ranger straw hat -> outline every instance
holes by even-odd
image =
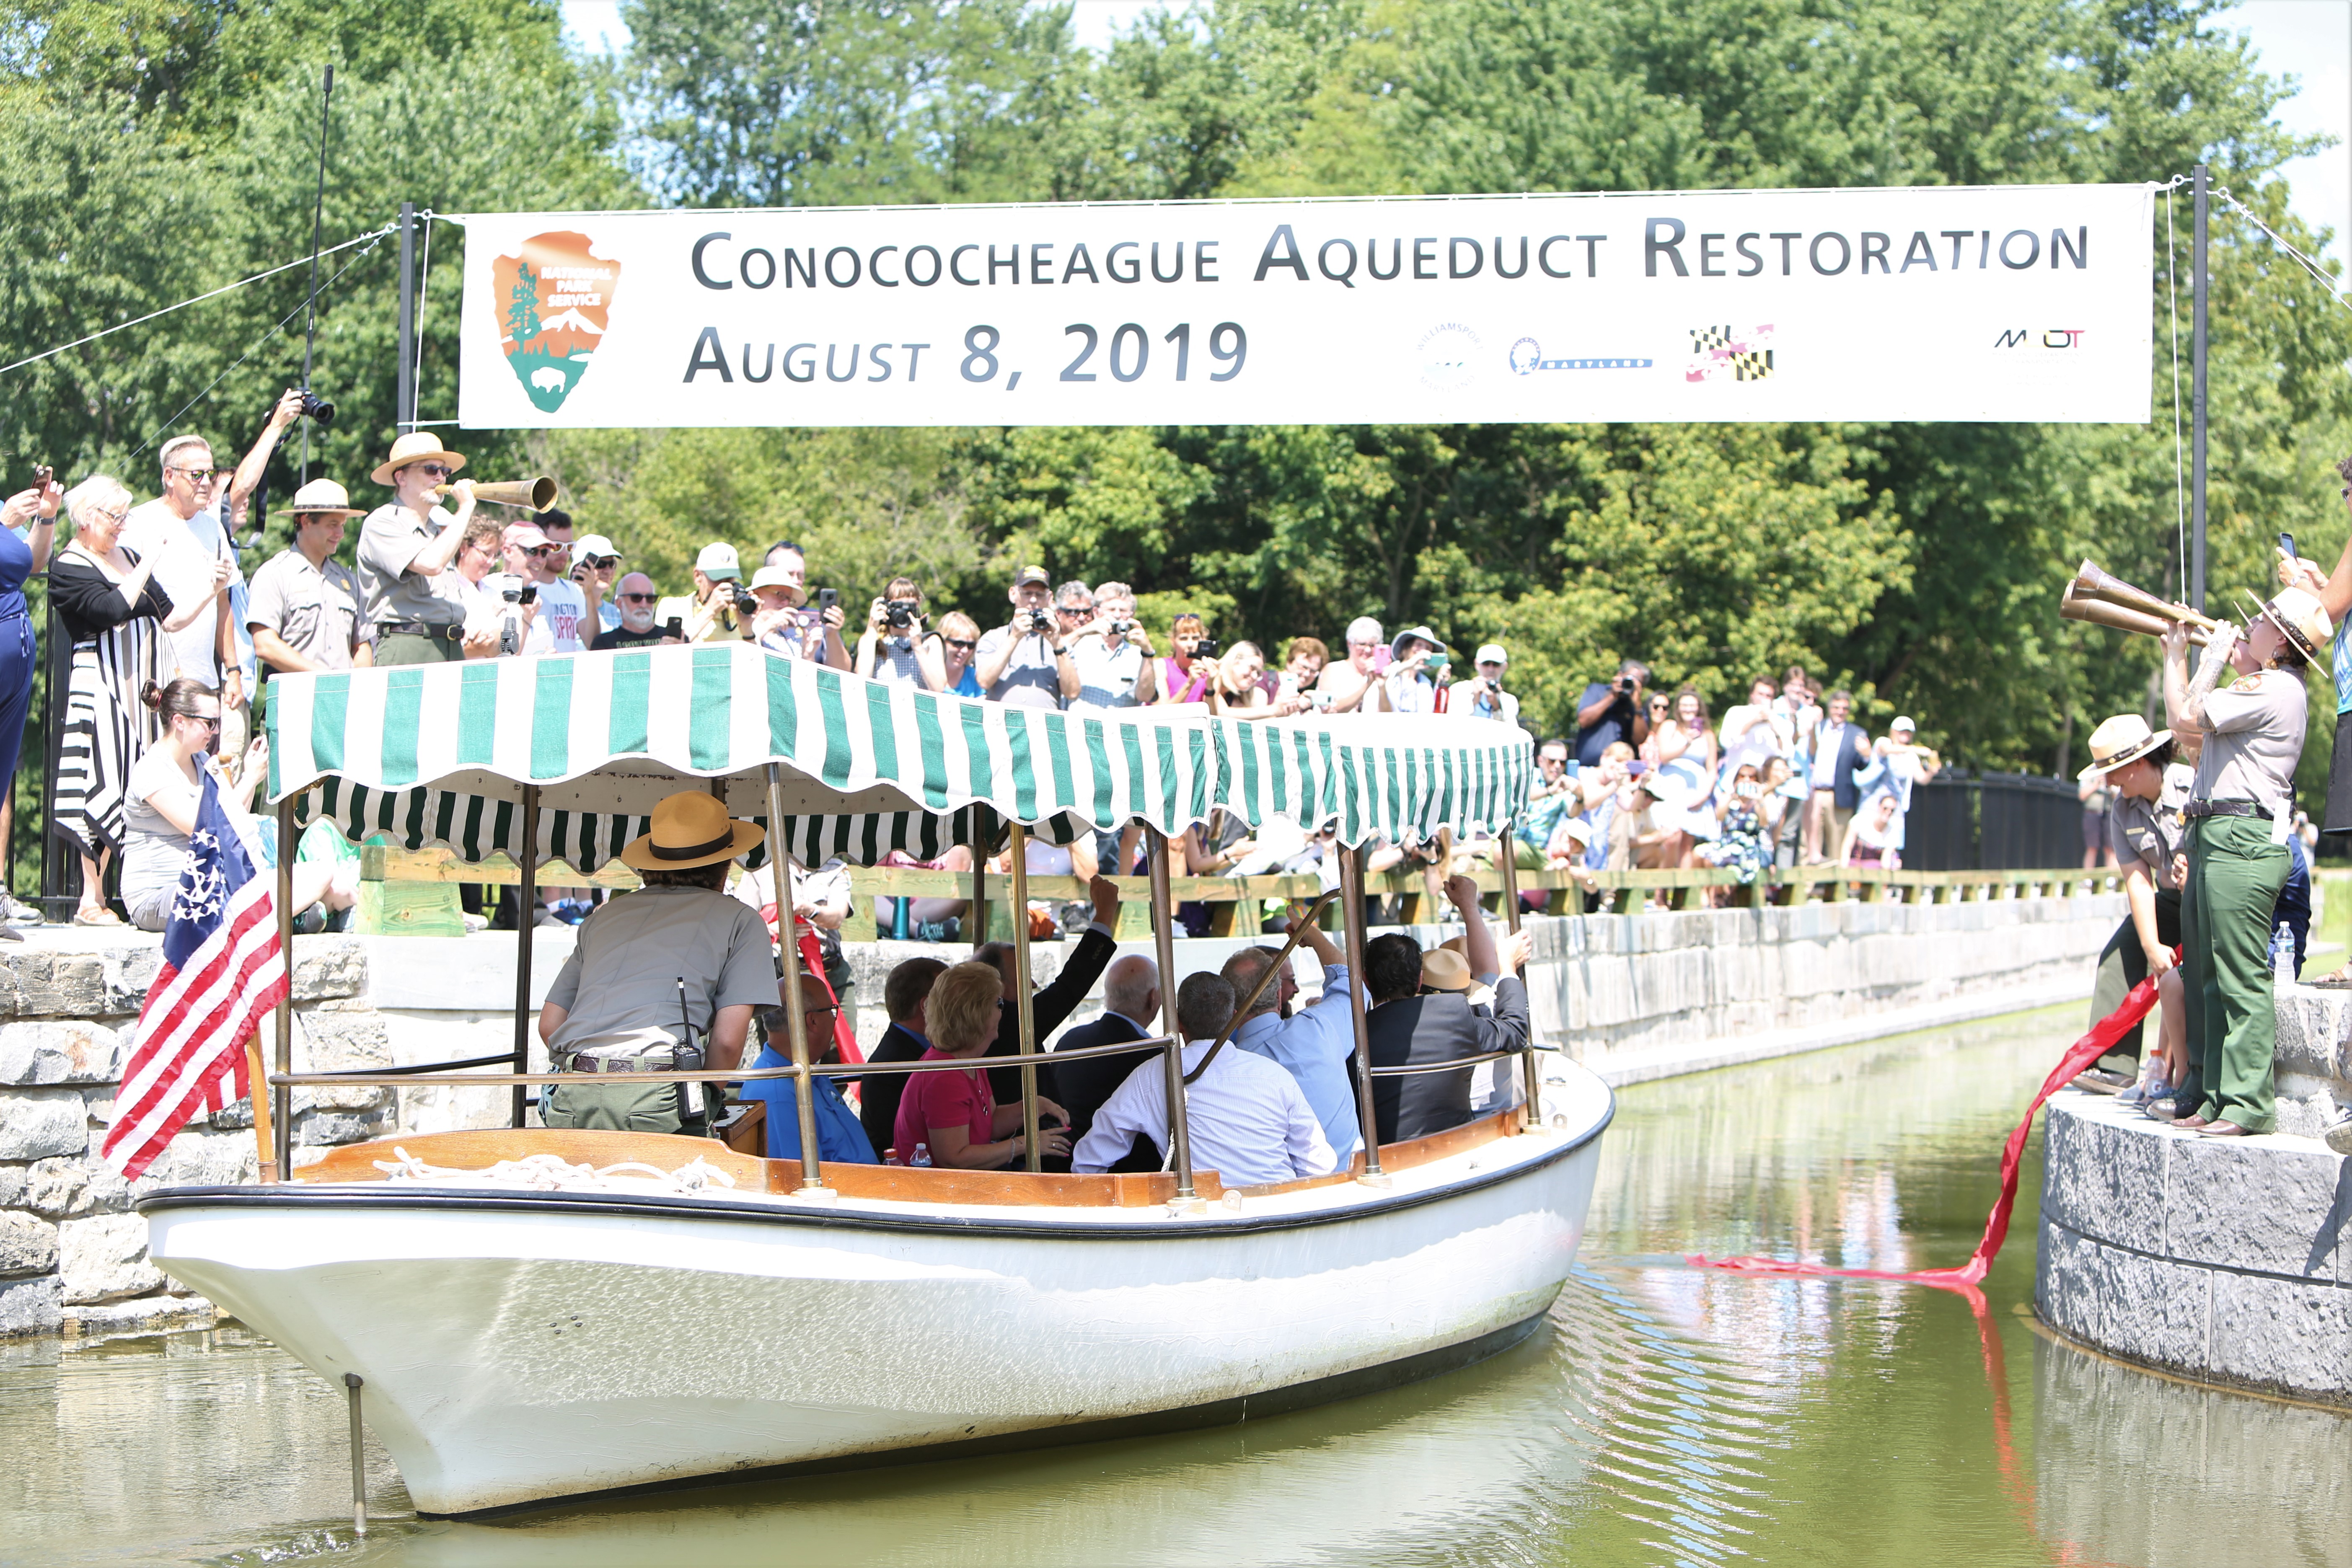
[[[763,835],[757,824],[730,818],[722,802],[704,790],[693,789],[676,792],[658,803],[652,815],[652,831],[630,842],[619,854],[624,863],[638,871],[671,871],[689,869],[733,859],[759,844]]]
[[[2095,775],[2104,775],[2128,765],[2153,751],[2172,738],[2171,730],[2151,731],[2147,722],[2138,715],[2128,714],[2111,716],[2098,726],[2088,739],[2093,762],[2078,773],[2078,781],[2086,781]]]
[[[396,470],[418,462],[439,461],[446,464],[453,476],[464,467],[467,460],[464,456],[446,450],[436,437],[427,432],[418,431],[399,436],[393,444],[386,462],[372,472],[372,480],[381,486],[394,486]]]

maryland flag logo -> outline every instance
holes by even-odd
[[[1701,382],[1724,377],[1739,382],[1770,378],[1774,370],[1774,350],[1769,347],[1776,329],[1769,323],[1738,330],[1730,326],[1710,326],[1688,329],[1693,344],[1693,358],[1685,371],[1686,382]]]
[[[499,256],[493,262],[492,279],[501,326],[500,348],[530,401],[542,413],[554,413],[580,382],[604,332],[621,270],[619,262],[592,256],[590,238],[576,232],[557,232],[536,235],[522,243],[520,256]]]

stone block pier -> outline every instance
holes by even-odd
[[[2332,1153],[2315,1134],[2352,1103],[2352,993],[2295,985],[2279,998],[2279,1133],[2222,1141],[2173,1129],[2105,1096],[2063,1091],[2048,1106],[2036,1291],[2042,1319],[2068,1336],[2126,1359],[2203,1381],[2352,1407],[2352,1160]]]

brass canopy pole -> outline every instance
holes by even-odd
[[[1181,1034],[1175,1022],[1176,985],[1173,940],[1173,909],[1169,862],[1169,840],[1155,829],[1146,825],[1145,836],[1161,1004],[1159,1028],[1178,1041],[1165,1055],[1167,1101],[1170,1113],[1171,1168],[1177,1178],[1177,1197],[1188,1201],[1195,1197],[1181,1055]]]
[[[532,972],[532,935],[536,911],[537,844],[540,801],[540,787],[527,784],[523,787],[519,889],[513,1061],[516,1073],[528,1072],[531,1013],[530,1003]],[[524,1127],[528,1090],[520,1084],[512,1090],[511,1126]]]
[[[1521,906],[1518,894],[1516,856],[1518,840],[1516,816],[1506,822],[1498,859],[1508,932],[1515,935],[1521,929]],[[1531,1131],[1540,1124],[1540,1079],[1531,1030],[1528,1045],[1519,1054],[1524,1084],[1523,1126]]]
[[[1011,824],[1008,841],[1011,886],[1008,903],[1013,932],[1015,997],[1026,1169],[1034,1174],[1042,1169],[1036,1085],[1035,1052],[1027,909],[1026,827],[1016,821]]]
[[[989,921],[987,901],[987,860],[992,838],[992,816],[985,806],[974,805],[971,810],[971,831],[970,846],[972,855],[972,885],[971,896],[971,943],[976,949],[989,939]]]
[[[801,1151],[802,1193],[824,1193],[813,1099],[812,1054],[807,1036],[791,873],[783,845],[783,801],[780,766],[772,761],[767,765],[769,863],[778,915],[782,995],[791,1058],[794,1068],[795,1112]]]
[[[277,914],[287,988],[277,1008],[276,1062],[279,1073],[292,1073],[292,1030],[295,960],[293,928],[296,913],[291,906],[293,867],[297,851],[294,795],[289,793],[278,802],[277,815]],[[290,1175],[293,1091],[289,1086],[275,1091],[273,1127],[275,1157],[278,1173]]]
[[[1372,1185],[1389,1185],[1381,1169],[1365,1001],[1363,873],[1360,850],[1339,845],[1340,887],[1346,956],[1351,980],[1348,993],[1359,1089],[1359,1110],[1365,1160],[1363,1181]]]

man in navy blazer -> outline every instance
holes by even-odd
[[[1113,961],[1105,975],[1105,1010],[1097,1019],[1069,1029],[1055,1045],[1055,1052],[1146,1039],[1161,1008],[1157,966],[1150,958],[1129,954]],[[1139,1065],[1160,1062],[1160,1052],[1150,1050],[1075,1061],[1056,1061],[1054,1065],[1059,1102],[1069,1113],[1073,1145],[1090,1130],[1097,1111]]]
[[[920,956],[898,964],[885,980],[884,1007],[891,1023],[866,1060],[875,1063],[919,1061],[929,1047],[926,1023],[927,1000],[934,983],[947,967],[943,960]],[[877,1156],[895,1143],[897,1114],[908,1074],[866,1074],[861,1081],[859,1120]],[[912,1151],[900,1151],[902,1160]]]
[[[1804,819],[1802,859],[1808,864],[1835,858],[1843,845],[1846,829],[1860,800],[1855,777],[1871,760],[1868,737],[1861,726],[1851,721],[1851,695],[1843,690],[1831,692],[1825,700],[1826,716],[1816,730],[1809,781],[1811,792]]]

